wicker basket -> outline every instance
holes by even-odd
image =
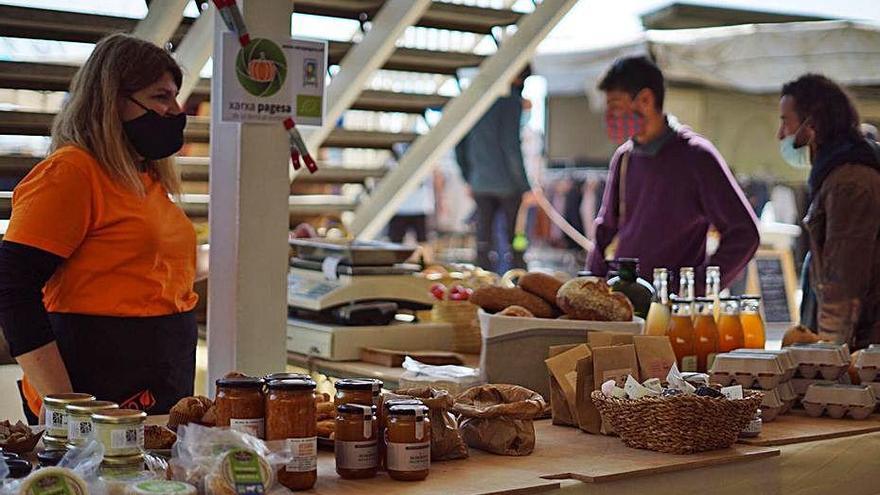
[[[482,342],[479,323],[477,319],[477,306],[466,301],[437,301],[433,307],[432,312],[432,320],[436,322],[450,323],[453,327],[454,335],[453,347],[456,352],[472,354],[480,354]]]
[[[634,400],[607,397],[600,391],[594,391],[590,398],[605,419],[628,447],[677,454],[687,454],[730,447],[736,440],[739,434],[754,416],[762,401],[763,394],[756,392],[746,392],[745,398],[738,400],[724,400],[692,395],[683,395],[671,397],[650,397]]]

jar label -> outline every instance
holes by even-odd
[[[683,372],[697,372],[697,356],[693,355],[683,356],[681,360],[682,369],[680,370]]]
[[[430,442],[418,443],[397,443],[389,442],[387,448],[387,469],[397,471],[422,471],[430,468]]]
[[[68,438],[70,441],[74,441],[82,439],[89,439],[92,435],[93,425],[90,419],[88,420],[73,420],[68,423]]]
[[[263,468],[258,457],[255,453],[245,449],[237,449],[230,452],[226,458],[229,464],[229,468],[228,475],[231,479],[232,483],[235,487],[235,493],[238,495],[255,494],[261,494],[265,493],[265,481]]]
[[[246,419],[238,419],[232,418],[230,421],[230,430],[238,431],[262,439],[265,437],[265,423],[264,418]]]
[[[286,472],[310,472],[317,469],[317,437],[313,437],[303,438],[295,438],[287,439],[287,445],[292,455],[292,459],[286,466]]]
[[[110,435],[110,446],[112,450],[123,449],[131,449],[135,448],[142,449],[144,448],[144,425],[138,425],[124,428],[111,430]]]
[[[349,442],[336,440],[335,445],[336,467],[344,469],[368,469],[378,467],[378,443],[376,440],[363,442]]]
[[[47,427],[47,434],[57,437],[63,437],[67,434],[68,428],[68,416],[65,411],[46,408],[45,411],[45,423]]]
[[[29,485],[28,494],[39,495],[79,495],[85,493],[79,485],[65,475],[53,474],[40,476],[42,477]]]

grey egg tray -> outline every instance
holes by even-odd
[[[808,415],[818,418],[824,414],[836,419],[847,417],[857,420],[863,420],[868,418],[876,407],[876,398],[873,388],[863,385],[823,384],[813,384],[808,389],[802,403]]]

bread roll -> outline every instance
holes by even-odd
[[[519,279],[519,287],[530,293],[540,297],[545,301],[552,305],[556,305],[556,299],[559,288],[563,285],[563,282],[550,275],[538,272],[528,272]]]
[[[598,321],[631,321],[633,317],[633,306],[625,295],[613,292],[604,280],[594,277],[580,277],[571,280],[562,285],[557,294],[557,302],[560,308],[572,319]]]
[[[519,306],[524,308],[531,312],[536,318],[551,318],[555,317],[554,308],[541,298],[522,289],[518,288],[485,287],[477,289],[471,297],[470,302],[479,306],[488,312],[493,313],[501,311],[510,306]]]
[[[509,306],[497,314],[499,315],[515,317],[519,317],[534,318],[534,315],[527,309],[520,306]]]

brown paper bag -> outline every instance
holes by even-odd
[[[669,338],[664,336],[634,336],[634,344],[642,380],[646,380],[650,378],[656,378],[665,381],[670,369],[676,361],[676,357]]]
[[[633,334],[614,332],[588,332],[587,341],[590,347],[602,347],[620,345],[633,344]]]
[[[576,405],[567,403],[561,387],[548,367],[550,398],[552,421],[553,425],[566,426],[578,426],[577,420],[573,412]],[[571,349],[577,347],[577,343],[568,345],[551,346],[548,351],[548,356],[551,358]]]
[[[590,355],[590,348],[585,344],[581,344],[573,347],[545,360],[547,366],[556,383],[560,388],[572,419],[576,419],[576,382],[577,378],[576,367],[578,360]]]
[[[592,366],[592,377],[591,384],[587,384],[588,378],[587,362],[579,362],[579,370],[578,377],[580,381],[577,406],[579,424],[580,428],[591,433],[612,434],[611,426],[601,420],[601,417],[590,399],[590,393],[594,390],[600,390],[603,382],[614,379],[618,386],[623,387],[627,377],[631,375],[638,380],[640,375],[634,345],[617,345],[604,347],[593,347],[591,356]]]

